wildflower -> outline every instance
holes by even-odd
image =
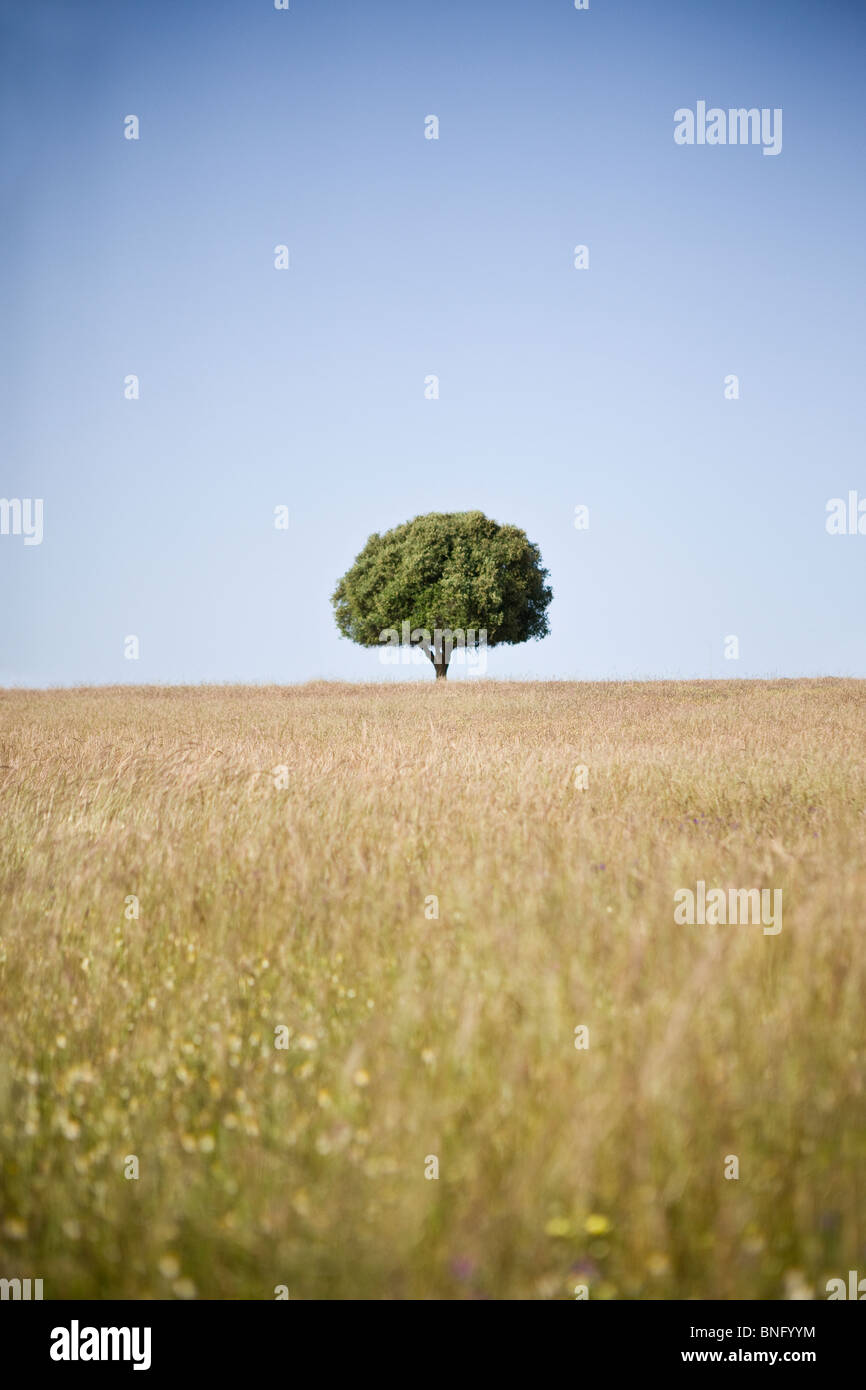
[[[610,1223],[607,1217],[601,1214],[590,1214],[586,1219],[584,1226],[587,1233],[591,1235],[597,1236],[606,1234],[611,1228]]]

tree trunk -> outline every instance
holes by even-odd
[[[437,617],[434,627],[433,646],[429,653],[432,663],[433,661],[437,681],[447,679],[447,669],[451,653],[450,649],[446,650],[442,640],[443,625],[441,619]]]

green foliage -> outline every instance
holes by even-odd
[[[400,630],[406,621],[410,629],[486,631],[486,645],[513,644],[545,636],[549,631],[546,611],[552,595],[538,549],[520,528],[491,521],[479,511],[452,513],[432,513],[418,517],[381,535],[373,534],[337,587],[332,598],[339,632],[362,646],[379,646],[383,630]]]

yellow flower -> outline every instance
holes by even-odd
[[[354,1074],[353,1079],[355,1086],[363,1087],[369,1084],[370,1078],[368,1072],[363,1069],[358,1069]]]
[[[607,1217],[601,1214],[590,1214],[586,1219],[584,1226],[587,1233],[591,1235],[597,1236],[606,1234],[612,1228]]]

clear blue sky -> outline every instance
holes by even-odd
[[[592,0],[586,13],[561,0],[296,0],[282,13],[269,0],[37,3],[2,3],[2,176],[0,496],[45,499],[43,544],[0,535],[2,684],[432,678],[431,668],[390,668],[338,636],[328,596],[369,535],[423,512],[474,509],[522,526],[540,546],[555,594],[548,639],[490,653],[490,675],[576,678],[866,674],[866,536],[827,535],[826,501],[866,490],[864,76],[866,5],[849,1]],[[674,144],[674,110],[707,105],[783,108],[783,152]],[[590,530],[573,529],[575,504],[590,507]],[[740,661],[722,659],[726,635],[739,636]],[[573,247],[590,246],[589,270],[573,269]],[[289,245],[290,270],[274,270],[275,245]],[[126,635],[140,637],[141,660],[124,660]],[[289,531],[274,530],[275,505],[290,507]],[[739,375],[740,400],[724,400],[724,378]],[[440,376],[440,400],[424,399],[426,375]],[[140,140],[123,138],[126,115],[140,117]],[[439,116],[440,140],[424,139],[424,117]],[[125,400],[124,377],[135,373],[142,396]]]

